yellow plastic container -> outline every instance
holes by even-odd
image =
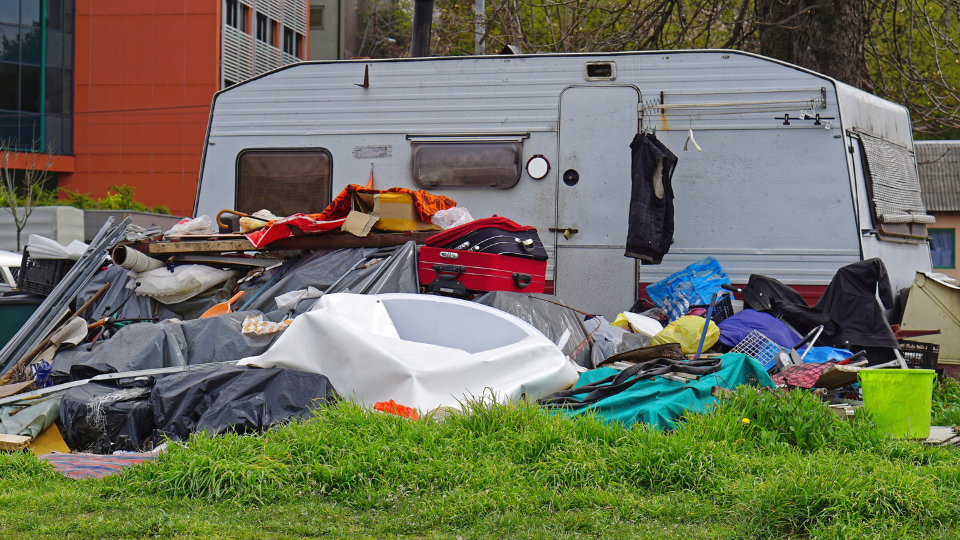
[[[909,369],[879,369],[859,371],[859,378],[863,391],[864,406],[870,410],[879,428],[898,438],[925,439],[929,437],[931,413],[933,383],[936,377],[935,370]]]

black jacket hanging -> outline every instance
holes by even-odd
[[[678,158],[652,134],[638,133],[630,144],[631,150],[631,174],[632,186],[625,256],[640,259],[642,264],[660,264],[664,255],[668,252],[673,239],[674,227],[674,217],[672,177]]]

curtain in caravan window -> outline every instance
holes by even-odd
[[[867,183],[875,214],[880,223],[892,224],[905,223],[929,224],[935,221],[934,217],[927,215],[921,196],[920,186],[913,154],[908,149],[885,140],[861,133],[860,138],[865,154]]]
[[[955,268],[955,229],[930,229],[929,231],[932,247],[931,251],[932,261],[933,268]]]
[[[324,149],[285,149],[281,150],[248,150],[241,153],[237,166],[237,210],[249,214],[265,208],[279,216],[286,216],[296,213],[318,213],[324,210],[331,200],[332,161],[329,152]]]

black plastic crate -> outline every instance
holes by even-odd
[[[731,298],[730,294],[722,294],[717,300],[715,304],[711,319],[714,323],[718,323],[731,316],[734,314]],[[705,310],[709,310],[709,304],[705,304],[701,305],[690,305],[687,312],[696,308],[701,308]]]
[[[67,259],[34,259],[29,257],[28,250],[24,249],[21,265],[17,277],[17,285],[18,289],[45,296],[50,294],[68,272],[75,262]]]
[[[910,369],[927,369],[936,370],[939,353],[939,344],[907,341],[899,341],[900,350],[907,364]]]

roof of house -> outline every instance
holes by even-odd
[[[949,141],[915,141],[914,145],[923,200],[927,210],[931,212],[937,212],[960,211],[960,139]]]

